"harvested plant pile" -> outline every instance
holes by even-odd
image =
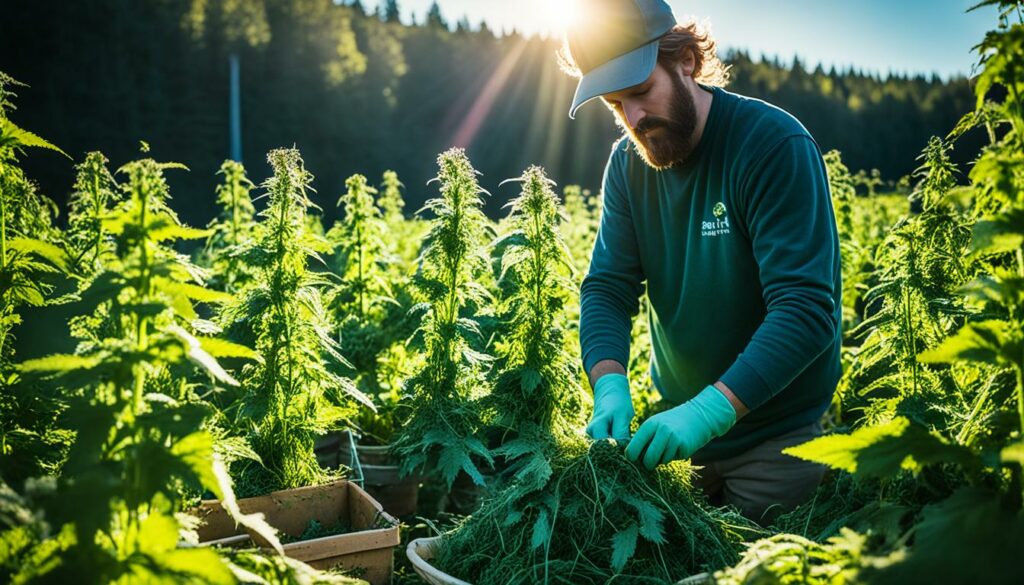
[[[448,573],[479,585],[547,582],[585,584],[627,578],[632,582],[672,582],[694,574],[730,565],[738,559],[743,537],[752,535],[752,526],[736,514],[706,506],[690,487],[690,468],[683,463],[675,463],[650,472],[629,463],[623,455],[622,446],[611,440],[590,442],[582,438],[560,445],[559,454],[552,462],[553,473],[544,489],[526,490],[514,484],[485,503],[483,507],[446,536],[435,564]]]

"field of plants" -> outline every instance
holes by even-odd
[[[813,500],[763,526],[711,504],[691,485],[691,464],[680,460],[649,471],[626,460],[622,444],[586,438],[591,393],[579,359],[578,294],[600,219],[600,197],[576,186],[558,188],[538,166],[490,189],[514,194],[500,222],[485,216],[483,179],[460,148],[439,155],[436,179],[426,186],[405,186],[393,171],[377,180],[354,174],[337,200],[340,219],[327,226],[313,178],[294,147],[270,151],[265,167],[225,161],[210,194],[223,211],[204,228],[182,224],[165,176],[188,169],[152,159],[144,142],[138,159],[116,165],[96,151],[80,160],[66,211],[42,194],[19,165],[28,156],[67,156],[55,145],[15,124],[17,102],[30,91],[0,71],[0,580],[12,583],[416,583],[422,570],[441,583],[1024,583],[1024,326],[1024,5],[1016,0],[989,0],[1003,16],[977,47],[976,109],[924,149],[907,193],[876,194],[874,181],[851,173],[835,150],[825,155],[843,262],[843,376],[821,437],[786,452],[831,468]],[[649,380],[646,308],[634,324],[630,373],[638,423],[660,407]],[[990,140],[969,168],[957,168],[949,158],[961,135],[982,127]],[[433,197],[414,214],[403,205],[407,189],[428,189]],[[44,352],[19,341],[28,335],[46,341]]]

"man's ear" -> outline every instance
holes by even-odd
[[[696,64],[695,56],[693,52],[690,48],[681,48],[678,57],[677,66],[682,74],[683,76],[692,77],[694,73]]]

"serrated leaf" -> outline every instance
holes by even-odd
[[[545,485],[553,472],[550,464],[546,456],[541,452],[537,452],[528,458],[516,472],[515,477],[531,486],[541,487]]]
[[[450,486],[460,471],[465,470],[476,485],[484,485],[484,480],[482,476],[473,464],[465,450],[461,446],[453,445],[448,445],[441,448],[438,460],[438,468],[446,482]]]
[[[552,535],[552,528],[549,519],[549,513],[547,509],[541,509],[535,522],[533,527],[531,541],[531,548],[536,549],[541,547],[547,545]]]
[[[535,389],[539,386],[542,380],[542,376],[537,370],[528,367],[524,367],[521,372],[520,382],[522,390],[527,394],[532,394]]]
[[[230,294],[205,288],[205,287],[193,284],[170,281],[166,281],[160,287],[163,292],[181,295],[193,301],[198,302],[221,304],[232,301],[234,297]]]
[[[1012,363],[1019,354],[1020,336],[1010,337],[1011,330],[1005,321],[989,320],[965,325],[954,335],[947,338],[937,347],[918,355],[918,361],[926,363],[954,363],[961,360],[966,360],[983,363],[989,363],[1005,361]]]
[[[213,437],[207,431],[197,431],[175,441],[171,448],[171,453],[180,459],[197,477],[204,488],[213,489],[217,487],[217,479],[213,471],[214,445]]]
[[[242,358],[260,361],[262,358],[259,354],[250,348],[218,337],[195,337],[199,342],[202,349],[215,358]]]
[[[2,137],[2,142],[10,144],[12,142],[19,146],[45,148],[59,153],[70,159],[72,158],[59,148],[50,143],[37,135],[29,131],[21,129],[7,118],[0,118],[0,137]]]
[[[48,242],[33,238],[26,238],[21,237],[14,238],[8,242],[9,248],[23,252],[32,254],[49,262],[65,272],[69,270],[69,263],[70,259],[64,250]]]
[[[56,354],[45,357],[23,361],[19,366],[20,371],[24,373],[44,373],[67,372],[78,370],[88,370],[100,363],[102,359],[95,356],[83,356],[67,354]]]
[[[153,241],[157,242],[176,239],[189,240],[203,239],[209,237],[213,232],[209,230],[187,227],[169,220],[156,226],[148,232],[148,237]]]
[[[240,509],[234,494],[231,479],[226,467],[218,457],[214,457],[212,469],[217,481],[214,492],[220,500],[220,504],[236,523],[245,527],[250,533],[255,534],[262,538],[266,546],[273,548],[279,555],[283,555],[283,548],[277,536],[277,530],[267,523],[262,513],[244,514]]]
[[[1017,250],[1024,246],[1024,208],[1013,207],[1002,213],[985,219],[976,223],[972,231],[971,251],[980,254],[991,254],[1009,252]]]
[[[612,567],[617,573],[622,571],[625,567],[626,563],[632,558],[635,552],[639,531],[637,525],[633,524],[626,528],[615,533],[612,538],[612,552],[611,563]]]
[[[202,347],[198,339],[179,326],[175,325],[167,326],[167,331],[178,338],[185,346],[186,354],[190,361],[220,382],[233,386],[240,385],[232,376],[223,369],[214,357],[207,353]]]
[[[902,470],[919,471],[923,465],[940,462],[956,463],[972,469],[979,461],[972,452],[964,447],[949,443],[940,436],[921,427],[901,416],[886,423],[861,428],[851,434],[825,436],[784,450],[785,454],[837,468],[862,477],[892,477]]]

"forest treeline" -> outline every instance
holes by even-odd
[[[423,21],[409,25],[398,21],[399,2],[389,1],[375,13],[367,14],[362,5],[324,0],[6,0],[0,27],[0,69],[30,86],[21,88],[12,120],[43,135],[80,162],[89,150],[103,150],[116,166],[136,156],[141,139],[150,144],[155,159],[181,162],[192,170],[170,179],[186,221],[202,225],[215,214],[215,172],[229,153],[229,60],[234,55],[240,62],[243,160],[256,181],[270,174],[263,155],[276,146],[298,146],[316,179],[317,200],[331,217],[346,177],[356,172],[379,178],[385,169],[395,169],[407,186],[410,212],[430,194],[424,184],[434,174],[435,154],[451,146],[465,146],[489,189],[488,212],[495,215],[514,189],[497,185],[530,164],[542,164],[558,183],[598,187],[611,142],[620,134],[607,110],[596,104],[583,108],[576,122],[566,117],[575,82],[557,69],[555,40],[511,34],[496,36],[488,27],[448,22],[436,5]],[[945,135],[974,103],[968,79],[943,80],[934,76],[880,76],[851,70],[836,71],[731,52],[724,56],[732,68],[731,91],[764,99],[798,116],[825,150],[840,149],[851,169],[877,169],[882,179],[894,182],[917,168],[915,157],[932,135]],[[63,203],[73,183],[73,167],[55,155],[28,157],[25,169],[47,195]],[[972,136],[960,142],[953,159],[962,164],[973,159],[984,137]],[[719,39],[723,43],[742,46],[742,39]]]

